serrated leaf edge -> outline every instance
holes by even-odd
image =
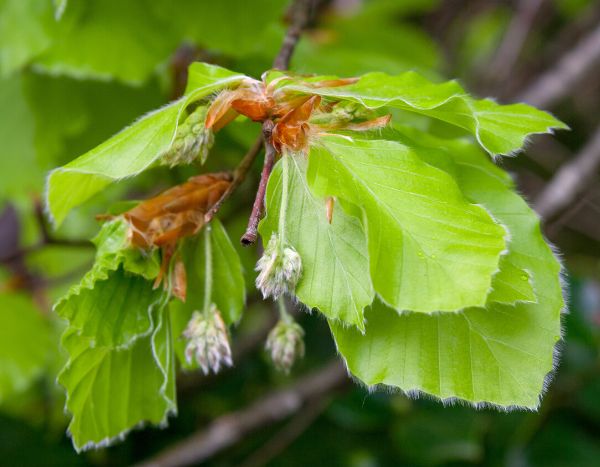
[[[168,375],[166,369],[160,364],[154,341],[156,335],[164,323],[165,319],[170,319],[168,312],[168,304],[169,298],[168,294],[163,294],[166,299],[157,313],[164,313],[163,319],[160,319],[156,329],[154,329],[154,319],[152,311],[156,308],[152,305],[149,307],[150,323],[150,329],[143,334],[139,334],[126,345],[107,347],[111,351],[121,351],[128,350],[135,341],[141,337],[147,337],[151,334],[152,355],[155,363],[163,375],[164,379],[159,392],[160,395],[167,404],[167,408],[161,421],[156,425],[145,420],[125,430],[114,436],[105,438],[98,442],[90,441],[81,446],[77,445],[70,430],[73,415],[69,408],[70,396],[66,388],[60,383],[60,379],[63,373],[72,363],[72,358],[70,354],[68,360],[57,376],[55,383],[65,390],[65,404],[63,410],[66,416],[71,416],[71,421],[67,429],[67,434],[71,439],[74,449],[78,453],[93,449],[108,447],[117,442],[122,442],[131,431],[142,429],[150,425],[165,428],[168,424],[168,418],[172,415],[177,415],[177,407],[176,400],[172,400],[166,395],[166,391],[168,383]],[[79,335],[79,329],[72,327],[70,324],[65,330],[61,338],[61,347],[63,338],[73,329]],[[173,358],[174,351],[172,348],[171,353]]]

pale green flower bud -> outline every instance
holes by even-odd
[[[264,299],[270,296],[275,299],[286,293],[293,293],[297,283],[301,276],[302,270],[302,262],[300,256],[293,247],[283,245],[278,235],[273,233],[265,250],[262,256],[257,263],[256,270],[259,274],[256,280],[256,286],[262,292]]]
[[[184,122],[179,125],[175,139],[171,147],[162,157],[162,164],[172,167],[178,165],[189,164],[198,159],[204,163],[214,142],[214,134],[211,129],[205,128],[204,123],[207,108],[203,106],[199,106],[188,116]]]
[[[190,365],[194,359],[201,368],[205,375],[213,371],[216,375],[222,367],[229,366],[230,368],[233,364],[227,328],[220,314],[215,305],[212,305],[211,310],[207,313],[194,312],[183,333],[183,335],[187,340],[185,351],[186,360]]]
[[[303,339],[304,335],[304,329],[291,319],[281,319],[270,332],[266,342],[266,350],[270,352],[271,359],[278,370],[288,373],[297,359],[304,357],[305,348]]]

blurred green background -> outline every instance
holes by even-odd
[[[140,115],[169,101],[183,90],[186,66],[193,60],[209,61],[257,77],[270,66],[285,33],[287,0],[0,0],[0,465],[131,465],[200,430],[218,417],[241,408],[319,368],[336,355],[325,321],[301,311],[296,316],[306,331],[306,356],[287,377],[274,371],[262,348],[275,311],[253,291],[255,249],[241,249],[250,294],[248,310],[234,334],[235,368],[210,379],[183,373],[178,380],[179,413],[164,430],[149,428],[132,432],[125,441],[109,448],[76,455],[65,433],[64,395],[54,381],[63,360],[58,344],[62,325],[51,312],[51,304],[90,267],[94,252],[85,241],[99,229],[94,217],[118,199],[147,197],[194,174],[192,168],[160,169],[115,186],[72,214],[59,232],[51,234],[41,208],[45,174],[103,141]],[[564,280],[570,296],[570,313],[564,317],[564,341],[557,371],[538,413],[479,410],[382,392],[371,393],[352,383],[310,401],[306,409],[285,422],[261,428],[210,460],[211,465],[353,466],[430,465],[600,466],[600,188],[596,180],[575,202],[545,222],[545,234],[561,249],[568,274]],[[600,26],[600,3],[593,0],[334,0],[321,2],[316,18],[302,39],[292,60],[293,71],[351,76],[370,71],[396,73],[413,69],[435,80],[457,77],[475,94],[494,96],[505,103],[513,100]],[[502,161],[505,168],[514,174],[522,194],[533,200],[565,161],[579,152],[600,122],[600,63],[592,64],[567,94],[542,106],[570,125],[573,131],[533,139],[524,155]],[[235,123],[220,134],[207,170],[233,167],[256,137],[257,127]],[[220,214],[233,239],[243,233],[259,174],[257,169]],[[411,117],[410,124],[423,126],[429,123]]]

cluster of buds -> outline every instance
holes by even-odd
[[[370,111],[360,104],[352,102],[337,102],[339,103],[330,104],[323,106],[311,115],[310,121],[312,124],[326,126],[341,127],[351,122],[360,121],[364,121],[373,118],[372,111]]]
[[[266,342],[266,350],[270,352],[271,359],[278,370],[288,373],[292,367],[296,359],[303,357],[305,350],[303,338],[304,336],[304,331],[301,326],[294,321],[289,317],[283,317],[270,332]]]
[[[198,159],[204,163],[214,142],[214,136],[213,131],[205,126],[205,122],[207,110],[206,106],[198,106],[185,120],[177,129],[176,136],[170,149],[162,156],[162,164],[172,167],[183,164],[189,164]]]
[[[186,361],[190,364],[195,360],[206,376],[211,371],[217,374],[222,367],[229,366],[230,368],[233,364],[228,332],[227,328],[218,310],[215,305],[211,305],[210,311],[204,313],[194,312],[183,334],[187,341],[185,352]]]
[[[270,296],[276,299],[286,293],[293,293],[302,272],[302,263],[301,258],[295,249],[290,246],[285,245],[277,234],[273,233],[265,250],[262,256],[257,263],[256,269],[259,273],[256,282],[256,286],[262,292],[264,299]]]

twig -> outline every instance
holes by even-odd
[[[295,0],[290,9],[291,22],[286,33],[283,43],[273,63],[274,68],[283,70],[288,69],[291,57],[300,38],[302,31],[308,24],[317,5],[318,0]],[[206,213],[204,218],[206,223],[210,222],[222,205],[231,195],[243,181],[246,175],[253,164],[256,157],[265,141],[265,167],[270,156],[267,141],[264,137],[265,132],[265,128],[263,123],[263,134],[261,134],[235,170],[234,179],[229,187],[213,207]],[[253,238],[251,232],[245,241],[245,234],[241,241],[245,245],[250,245],[256,241],[256,231]],[[257,200],[264,203],[264,191],[263,198],[259,200],[258,193],[254,203],[256,206]],[[265,181],[261,175],[261,184],[265,184],[268,179],[268,173]],[[253,206],[252,216],[256,213]],[[260,219],[260,216],[256,221],[256,225]],[[254,222],[251,216],[250,222]],[[263,166],[263,175],[265,170]]]
[[[600,126],[598,126],[594,134],[578,155],[561,167],[554,177],[546,186],[542,192],[537,198],[534,204],[537,211],[542,217],[551,218],[573,201],[582,190],[584,190],[593,179],[597,170],[600,165]]]
[[[488,69],[487,77],[489,81],[495,85],[503,82],[511,73],[518,58],[536,17],[539,11],[545,2],[545,0],[520,0],[517,11],[509,25],[506,31],[502,41]]]
[[[30,254],[38,251],[47,246],[52,245],[82,248],[93,248],[93,244],[90,240],[68,239],[63,239],[54,237],[48,225],[41,204],[35,201],[34,212],[39,229],[40,237],[39,241],[27,247],[19,247],[18,240],[11,242],[11,247],[0,252],[0,262],[7,264],[18,260]],[[9,223],[19,231],[20,227],[16,213],[5,211],[11,215]]]
[[[237,167],[234,172],[234,177],[231,183],[221,197],[211,208],[205,215],[204,219],[206,223],[210,222],[222,205],[245,179],[249,171],[261,149],[263,141],[262,136],[259,136]]]
[[[274,126],[272,120],[266,120],[263,124],[263,138],[265,149],[265,156],[263,168],[258,188],[246,231],[241,238],[241,242],[245,247],[255,243],[258,235],[258,224],[262,216],[264,208],[264,202],[267,184],[275,162],[276,151],[270,142],[271,134]]]
[[[296,0],[292,5],[290,9],[291,22],[287,30],[280,50],[273,63],[273,67],[280,70],[284,70],[288,69],[292,55],[304,29],[310,21],[313,14],[316,10],[318,0]]]
[[[263,466],[276,457],[281,453],[309,428],[312,423],[319,417],[328,406],[331,400],[329,397],[321,397],[309,402],[303,410],[296,414],[292,420],[278,432],[260,448],[242,463],[239,467],[258,467]]]
[[[165,450],[153,458],[139,465],[145,467],[173,467],[197,464],[208,459],[243,439],[246,435],[259,428],[282,420],[301,409],[307,401],[330,393],[344,384],[348,380],[346,371],[341,362],[336,361],[301,379],[286,389],[273,392],[246,408],[223,416],[214,421],[205,431],[201,431]]]
[[[538,107],[548,108],[569,94],[579,81],[586,77],[600,61],[600,25],[579,42],[577,46],[563,56],[555,66],[544,74],[534,82],[519,96],[518,100],[527,102]]]

